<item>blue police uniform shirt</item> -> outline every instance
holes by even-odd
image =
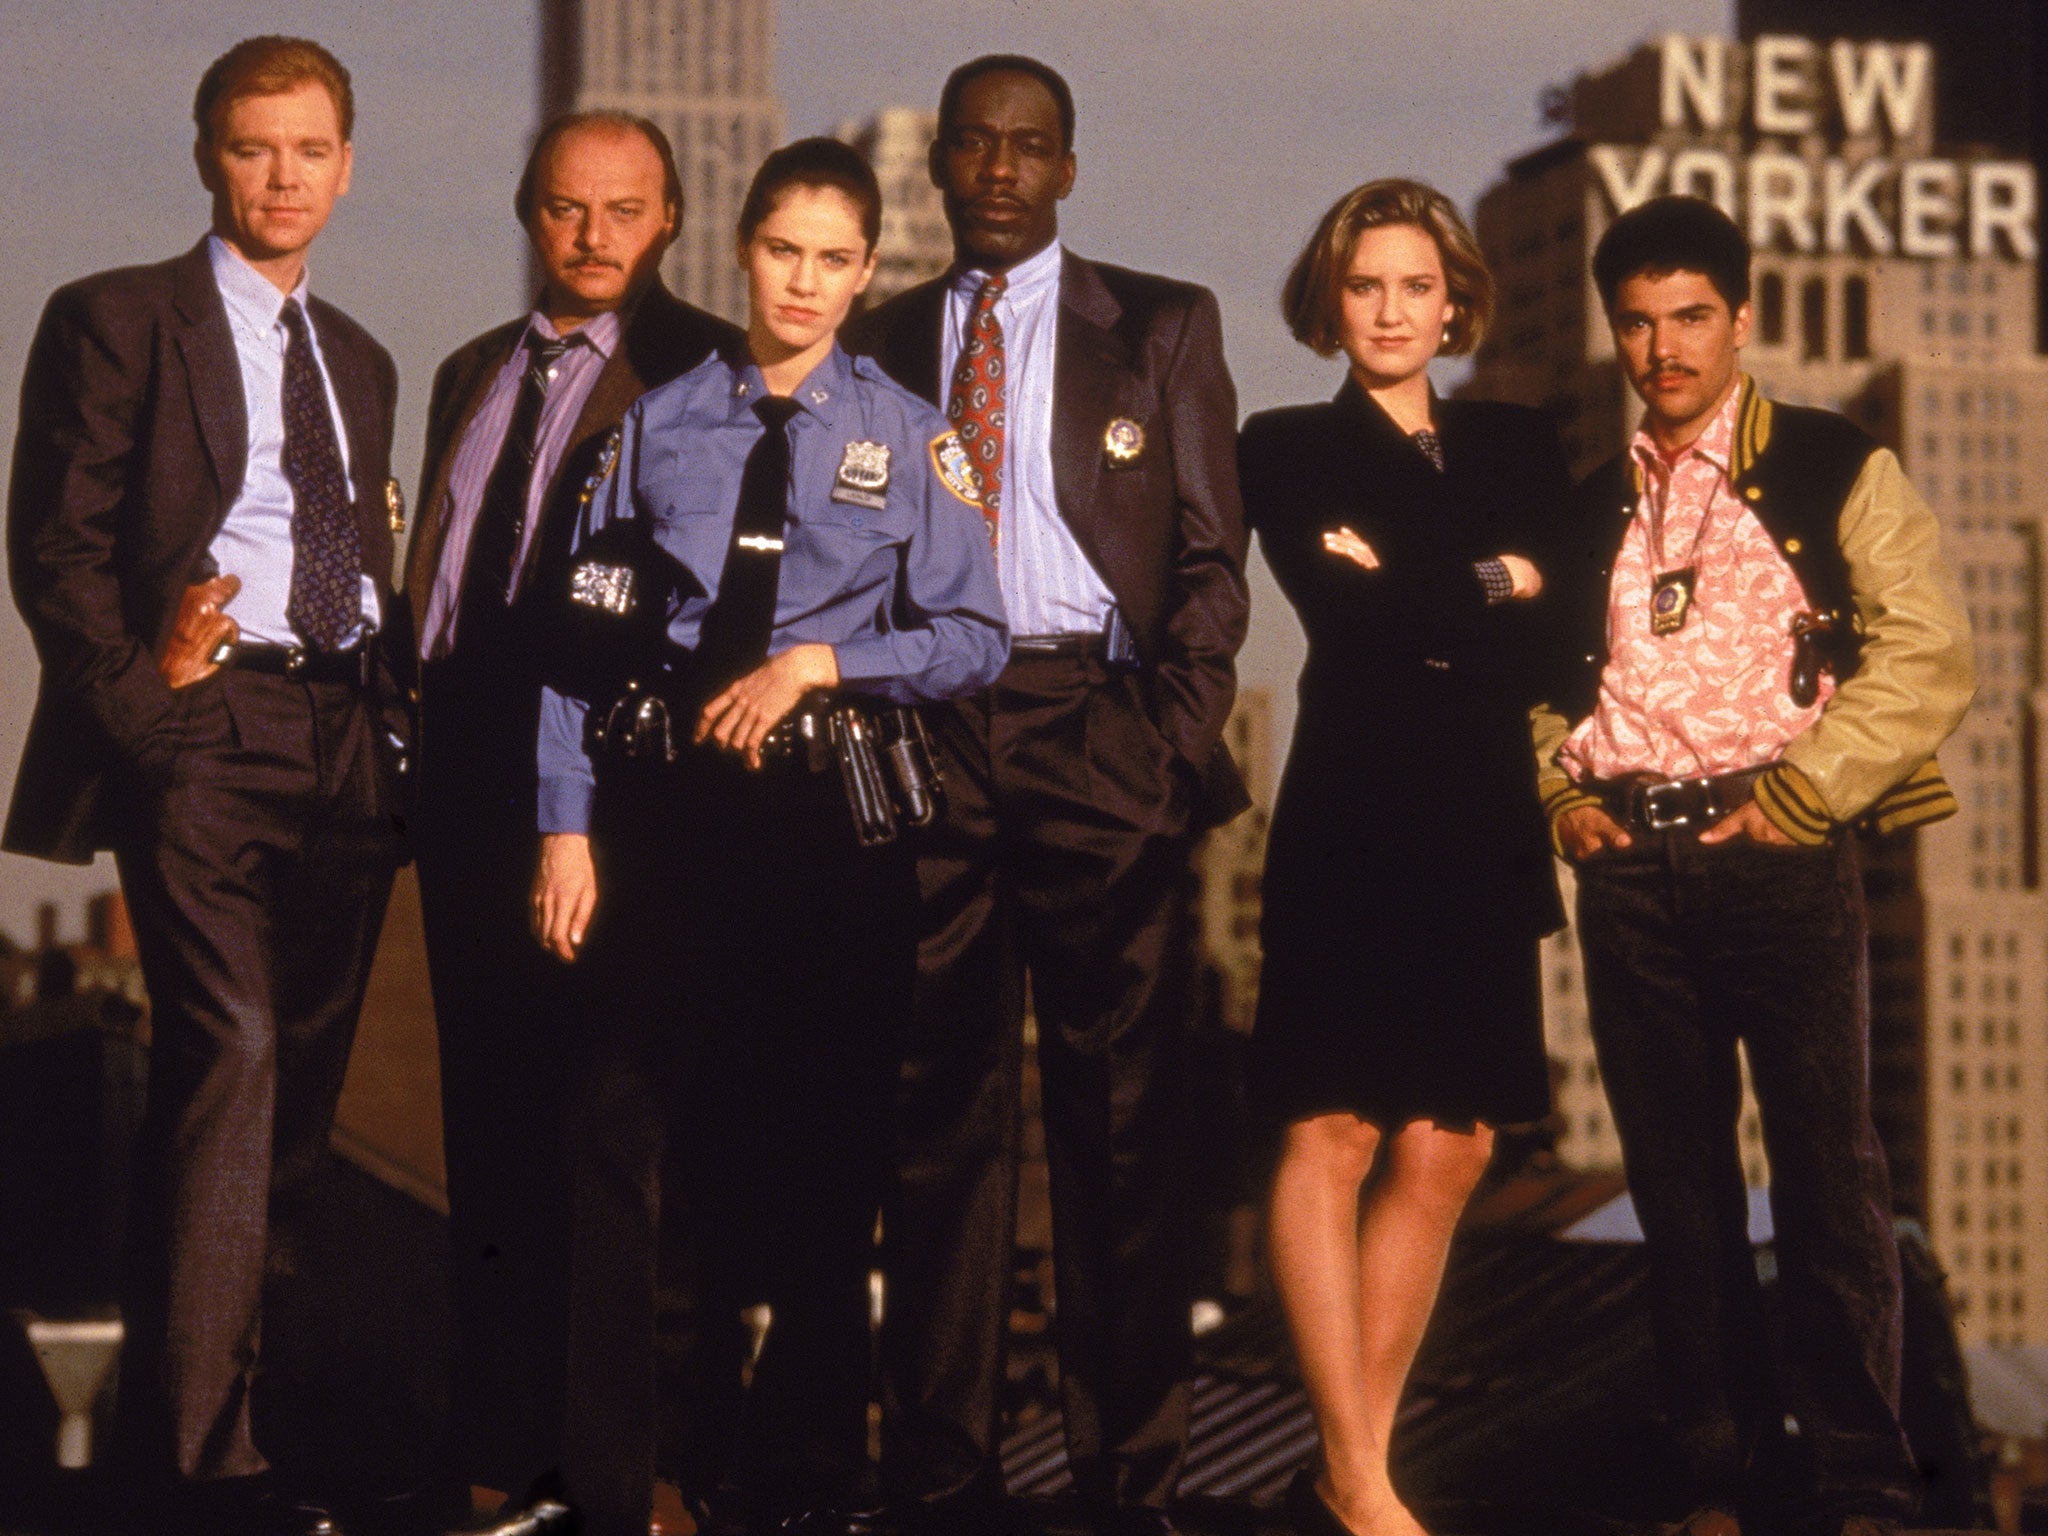
[[[992,684],[1007,660],[1008,632],[987,526],[944,418],[930,404],[896,385],[869,358],[850,359],[836,344],[791,396],[800,408],[789,421],[791,475],[770,656],[806,642],[833,645],[843,688],[904,703],[950,698]],[[715,355],[694,370],[642,396],[624,417],[616,465],[591,499],[577,539],[624,517],[648,519],[656,541],[693,579],[695,586],[669,613],[668,638],[691,650],[718,589],[730,542],[745,459],[766,428],[753,408],[768,392],[756,365]],[[544,693],[538,745],[540,831],[588,833],[595,780],[584,742],[585,701],[549,688]],[[885,464],[886,485],[874,489],[877,462]]]

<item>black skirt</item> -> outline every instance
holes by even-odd
[[[1319,898],[1268,904],[1263,927],[1265,957],[1252,1045],[1252,1087],[1260,1112],[1281,1124],[1327,1112],[1349,1112],[1389,1130],[1422,1118],[1465,1129],[1478,1122],[1505,1126],[1537,1121],[1549,1113],[1549,1076],[1543,1036],[1538,946],[1522,922],[1501,923],[1483,894],[1469,904],[1445,900],[1387,901],[1388,889],[1413,890],[1413,871],[1382,882],[1355,865],[1346,881],[1315,880]]]

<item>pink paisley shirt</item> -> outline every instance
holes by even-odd
[[[1643,429],[1630,445],[1643,489],[1613,569],[1607,617],[1608,655],[1594,712],[1571,734],[1560,761],[1577,781],[1647,772],[1663,779],[1715,775],[1766,764],[1817,719],[1834,686],[1823,673],[1818,699],[1806,709],[1793,704],[1787,688],[1794,653],[1791,620],[1809,605],[1795,573],[1731,483],[1729,469],[1741,394],[1738,388],[1699,438],[1668,463]],[[1665,637],[1652,633],[1651,600],[1657,574],[1690,566],[1698,573],[1684,626]],[[1653,508],[1662,512],[1662,559],[1654,556],[1650,541]]]

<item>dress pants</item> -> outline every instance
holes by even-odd
[[[170,1491],[267,1470],[250,1425],[266,1286],[289,1284],[335,1112],[398,852],[372,710],[356,687],[226,670],[177,694],[179,746],[169,763],[128,786],[115,852],[151,1002],[151,1050],[145,1116],[136,1147],[124,1313],[128,1331],[121,1368],[121,1438],[139,1476]]]
[[[439,1044],[455,1335],[451,1397],[454,1459],[462,1480],[518,1494],[558,1462],[566,1335],[569,1230],[564,1128],[578,1045],[587,1029],[575,994],[582,975],[545,954],[530,932],[529,895],[537,859],[535,758],[539,687],[528,670],[501,657],[459,658],[426,663],[422,680],[421,784],[417,845],[424,925]]]
[[[1067,1448],[1078,1491],[1091,1511],[1166,1504],[1185,1456],[1188,1410],[1190,1263],[1186,1104],[1189,794],[1166,743],[1149,721],[1139,675],[1109,670],[1099,658],[1014,656],[995,686],[928,713],[948,798],[948,814],[918,851],[923,914],[917,1010],[901,1086],[899,1172],[883,1219],[887,1301],[882,1343],[885,1475],[899,1500],[936,1505],[982,1503],[1000,1490],[1000,1395],[1013,1278],[1025,974],[1035,1010],[1054,1225],[1057,1346]]]
[[[593,836],[600,900],[583,962],[592,966],[594,1057],[572,1118],[574,1230],[563,1483],[588,1536],[643,1536],[656,1460],[655,1307],[664,1168],[688,1170],[690,1186],[724,1202],[731,1219],[716,1224],[760,1251],[754,1273],[773,1318],[732,1437],[732,1471],[757,1526],[805,1509],[865,1507],[877,1497],[866,1452],[871,1370],[868,1279],[887,1149],[886,1119],[915,970],[915,877],[903,843],[859,849],[839,776],[784,759],[751,773],[735,759],[696,748],[672,772],[600,775]]]
[[[1796,1418],[1821,1513],[1907,1516],[1918,1506],[1917,1477],[1898,1420],[1903,1308],[1886,1162],[1870,1117],[1869,984],[1865,911],[1854,840],[1814,849],[1780,849],[1744,840],[1708,847],[1684,830],[1638,834],[1631,849],[1605,852],[1578,867],[1578,916],[1594,1041],[1649,1253],[1662,1400],[1703,1502],[1732,1505],[1742,1497],[1757,1449],[1787,1410]],[[1738,1151],[1738,1038],[1747,1051],[1772,1173],[1771,1199],[1784,1327],[1783,1380],[1772,1379]]]

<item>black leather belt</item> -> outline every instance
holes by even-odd
[[[1771,765],[1763,765],[1729,774],[1659,781],[1644,775],[1620,779],[1591,781],[1586,787],[1601,798],[1610,815],[1632,830],[1651,832],[1710,826],[1753,798],[1755,781]]]
[[[239,643],[223,664],[227,667],[273,675],[304,682],[344,683],[367,689],[374,675],[375,657],[371,645],[361,642],[345,651],[331,652],[304,647],[254,643]]]
[[[1074,657],[1105,656],[1107,652],[1106,637],[1100,633],[1063,633],[1044,635],[1017,635],[1010,638],[1010,649],[1013,656],[1038,657]]]

